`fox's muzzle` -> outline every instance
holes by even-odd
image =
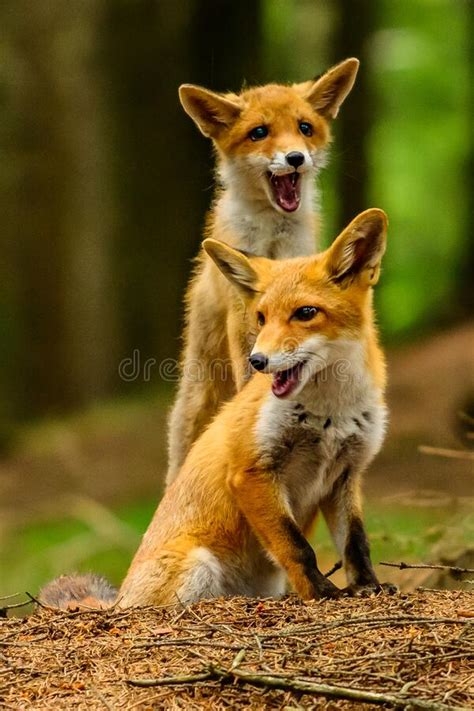
[[[249,360],[250,363],[253,368],[258,371],[264,371],[268,364],[268,357],[261,353],[257,353],[250,355]]]

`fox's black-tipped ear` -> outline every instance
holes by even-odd
[[[343,231],[328,250],[326,258],[326,269],[332,281],[345,286],[357,277],[360,283],[366,286],[372,286],[376,284],[379,277],[381,261],[386,248],[386,237],[388,221],[386,214],[381,209],[373,208],[365,211],[357,216]]]
[[[187,114],[191,117],[203,134],[207,137],[216,138],[222,130],[229,127],[239,115],[241,108],[237,100],[233,100],[220,94],[212,92],[199,86],[184,84],[179,87],[179,97],[182,105]]]
[[[250,259],[240,252],[230,247],[226,244],[220,241],[212,239],[206,239],[203,243],[203,248],[224,275],[239,291],[245,298],[251,298],[257,292],[258,275],[252,266]]]
[[[303,96],[312,106],[317,112],[326,118],[335,119],[340,107],[354,85],[359,66],[359,61],[355,58],[350,58],[333,67],[316,80],[311,82],[306,82],[297,86],[300,92]]]

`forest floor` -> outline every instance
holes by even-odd
[[[234,598],[207,601],[187,607],[115,611],[59,612],[44,610],[27,618],[0,620],[0,709],[187,709],[278,709],[289,711],[314,708],[337,709],[370,709],[382,703],[385,708],[424,709],[472,709],[474,705],[474,592],[453,591],[419,591],[415,593],[305,602],[292,595],[282,600]]]

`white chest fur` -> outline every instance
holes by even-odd
[[[285,215],[277,211],[265,200],[261,201],[251,200],[233,190],[228,189],[221,197],[217,206],[217,216],[224,234],[233,234],[235,241],[232,246],[263,256],[276,259],[287,258],[309,255],[315,252],[315,237],[313,223],[313,200],[310,195],[297,213]],[[308,192],[312,192],[312,186],[308,186]]]
[[[294,519],[302,526],[306,525],[308,517],[322,499],[330,493],[338,477],[348,469],[362,470],[380,449],[383,439],[386,421],[386,408],[381,402],[380,393],[374,388],[367,388],[346,407],[338,412],[332,412],[317,408],[317,402],[303,405],[293,401],[282,401],[270,393],[261,411],[256,428],[257,444],[262,462],[278,476]]]

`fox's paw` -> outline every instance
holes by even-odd
[[[363,585],[352,584],[343,589],[342,593],[347,596],[354,597],[370,597],[371,595],[384,594],[392,595],[398,593],[398,587],[391,583],[373,583],[375,584]]]
[[[384,582],[386,583],[380,583],[378,587],[379,587],[379,591],[389,595],[394,595],[398,593],[399,589],[397,585],[392,583]]]
[[[315,594],[315,599],[335,599],[340,597],[343,591],[337,587],[329,581],[325,581],[325,583],[318,586],[318,590],[316,596]]]

